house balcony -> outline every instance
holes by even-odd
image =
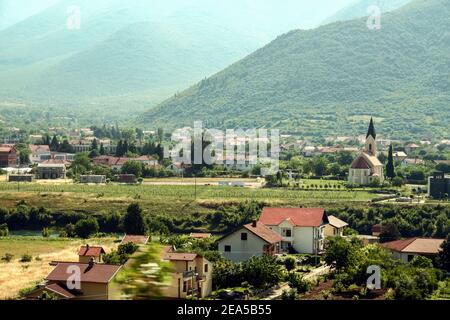
[[[196,277],[196,281],[199,282],[207,281],[206,280],[206,276],[202,275],[197,275]]]
[[[190,279],[198,277],[198,275],[195,271],[191,270],[192,271],[184,271],[182,274],[184,279]]]

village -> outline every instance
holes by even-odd
[[[161,157],[162,133],[152,132],[150,140],[120,139],[116,144],[95,135],[95,130],[84,129],[78,140],[69,140],[62,136],[33,136],[26,139],[34,144],[3,144],[0,148],[0,163],[6,175],[1,185],[3,202],[10,204],[0,211],[0,247],[5,243],[1,264],[15,263],[23,267],[15,276],[25,272],[35,262],[28,252],[18,260],[7,248],[8,241],[32,241],[38,240],[75,239],[65,242],[63,260],[54,260],[50,254],[46,262],[39,256],[34,257],[41,265],[48,264],[18,292],[8,298],[32,299],[104,300],[169,298],[174,299],[410,299],[414,294],[423,298],[448,297],[449,218],[448,198],[450,183],[448,160],[432,158],[433,148],[445,155],[446,146],[409,143],[394,151],[392,142],[379,139],[372,118],[361,147],[304,147],[298,151],[296,144],[282,143],[280,172],[273,176],[261,176],[256,165],[249,164],[197,168],[167,161]],[[407,290],[398,287],[398,275],[392,272],[382,281],[384,288],[367,289],[364,277],[369,261],[382,264],[381,268],[401,270],[414,278],[421,272],[429,272],[428,289],[412,287]],[[115,195],[129,194],[131,198],[117,202],[113,201],[112,187]],[[246,201],[237,207],[226,203],[237,197]],[[37,231],[30,238],[19,236],[26,229]],[[79,217],[69,210],[72,202],[76,211],[84,210]],[[425,217],[419,224],[412,222],[419,213]],[[167,209],[169,203],[180,205],[185,209]],[[163,208],[165,215],[155,214],[155,206]],[[214,210],[200,217],[199,210],[210,210]],[[127,208],[125,214],[110,212]],[[329,164],[341,158],[347,158],[342,162]],[[211,192],[217,195],[212,203]],[[266,193],[271,192],[271,204]],[[297,166],[295,159],[302,159]]]

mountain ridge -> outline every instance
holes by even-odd
[[[222,71],[164,102],[143,115],[143,124],[157,126],[161,123],[168,125],[192,125],[194,120],[202,120],[211,125],[223,127],[276,127],[303,135],[317,134],[317,126],[321,126],[325,134],[356,133],[363,128],[361,124],[348,121],[351,117],[376,114],[385,120],[381,125],[386,134],[395,137],[408,134],[406,130],[396,133],[395,118],[401,118],[414,136],[436,135],[446,137],[450,134],[441,114],[449,109],[449,71],[447,55],[450,50],[448,42],[450,25],[446,15],[450,12],[450,4],[443,0],[417,0],[393,12],[385,14],[382,20],[382,29],[375,31],[367,29],[365,18],[326,25],[314,30],[292,31],[279,37],[268,45]],[[401,113],[412,108],[421,112],[422,116]]]

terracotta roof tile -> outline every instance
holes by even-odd
[[[131,242],[135,243],[136,244],[147,244],[149,239],[149,236],[139,235],[125,235],[122,240],[121,243],[121,244],[125,244]]]
[[[196,259],[198,255],[194,253],[186,253],[170,252],[166,252],[163,257],[164,260],[175,261],[192,261]]]
[[[261,222],[257,222],[255,227],[254,223],[249,223],[251,224],[244,225],[244,228],[256,235],[268,243],[273,244],[282,241],[282,237],[278,234],[267,227],[262,223]]]
[[[327,218],[324,213],[324,208],[273,208],[265,207],[263,211],[259,221],[265,225],[273,226],[278,225],[284,221],[290,218],[290,222],[293,226],[302,227],[317,227],[321,225],[323,221],[328,222]]]
[[[352,164],[351,168],[354,169],[370,169],[370,166],[364,157],[358,157],[358,159]]]
[[[90,246],[81,246],[78,253],[79,256],[95,257],[99,257],[100,255],[105,253],[104,249],[102,247]]]
[[[91,268],[88,263],[65,262],[58,262],[54,270],[47,276],[45,280],[50,281],[66,281],[73,274],[67,272],[69,268],[75,266],[80,268],[81,274],[81,282],[98,283],[109,283],[116,274],[121,268],[121,266],[114,265],[100,264],[94,264]]]
[[[75,298],[75,295],[74,295],[65,288],[56,283],[48,285],[47,285],[43,288],[54,293],[64,298],[71,299]]]
[[[381,246],[394,251],[409,253],[437,254],[439,252],[441,244],[443,243],[444,239],[408,238],[410,239],[405,239],[401,240],[393,241],[381,244]]]
[[[210,238],[212,236],[211,233],[191,233],[190,236],[191,238],[200,239]]]

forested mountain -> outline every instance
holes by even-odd
[[[19,102],[29,106],[54,106],[58,111],[93,110],[98,113],[97,107],[107,108],[109,114],[134,107],[152,106],[154,102],[160,102],[173,94],[222,69],[268,43],[280,34],[299,27],[311,28],[351,0],[318,0],[315,4],[305,6],[310,0],[269,0],[265,1],[253,0],[79,0],[37,0],[42,4],[38,13],[5,29],[0,32],[0,105]],[[67,10],[74,5],[80,7],[81,29],[68,29],[66,22],[71,13]],[[13,17],[12,6],[0,0],[4,6],[2,12],[9,17]],[[18,4],[26,5],[27,0],[16,0]]]
[[[380,9],[382,14],[388,12],[395,10],[408,3],[412,0],[355,0],[348,6],[340,10],[336,13],[330,17],[325,20],[323,24],[326,24],[339,21],[345,21],[363,17],[369,16],[368,9],[372,6],[378,6]]]
[[[313,30],[289,32],[251,55],[210,78],[204,80],[180,94],[162,103],[158,108],[148,111],[141,122],[151,126],[168,125],[179,127],[192,124],[194,120],[205,120],[209,126],[230,127],[273,127],[304,135],[335,134],[357,134],[365,131],[367,116],[373,115],[377,117],[379,131],[394,138],[409,138],[422,136],[446,137],[450,135],[448,120],[450,113],[450,2],[446,0],[417,0],[393,12],[383,15],[381,30],[368,30],[365,18],[326,25]]]

